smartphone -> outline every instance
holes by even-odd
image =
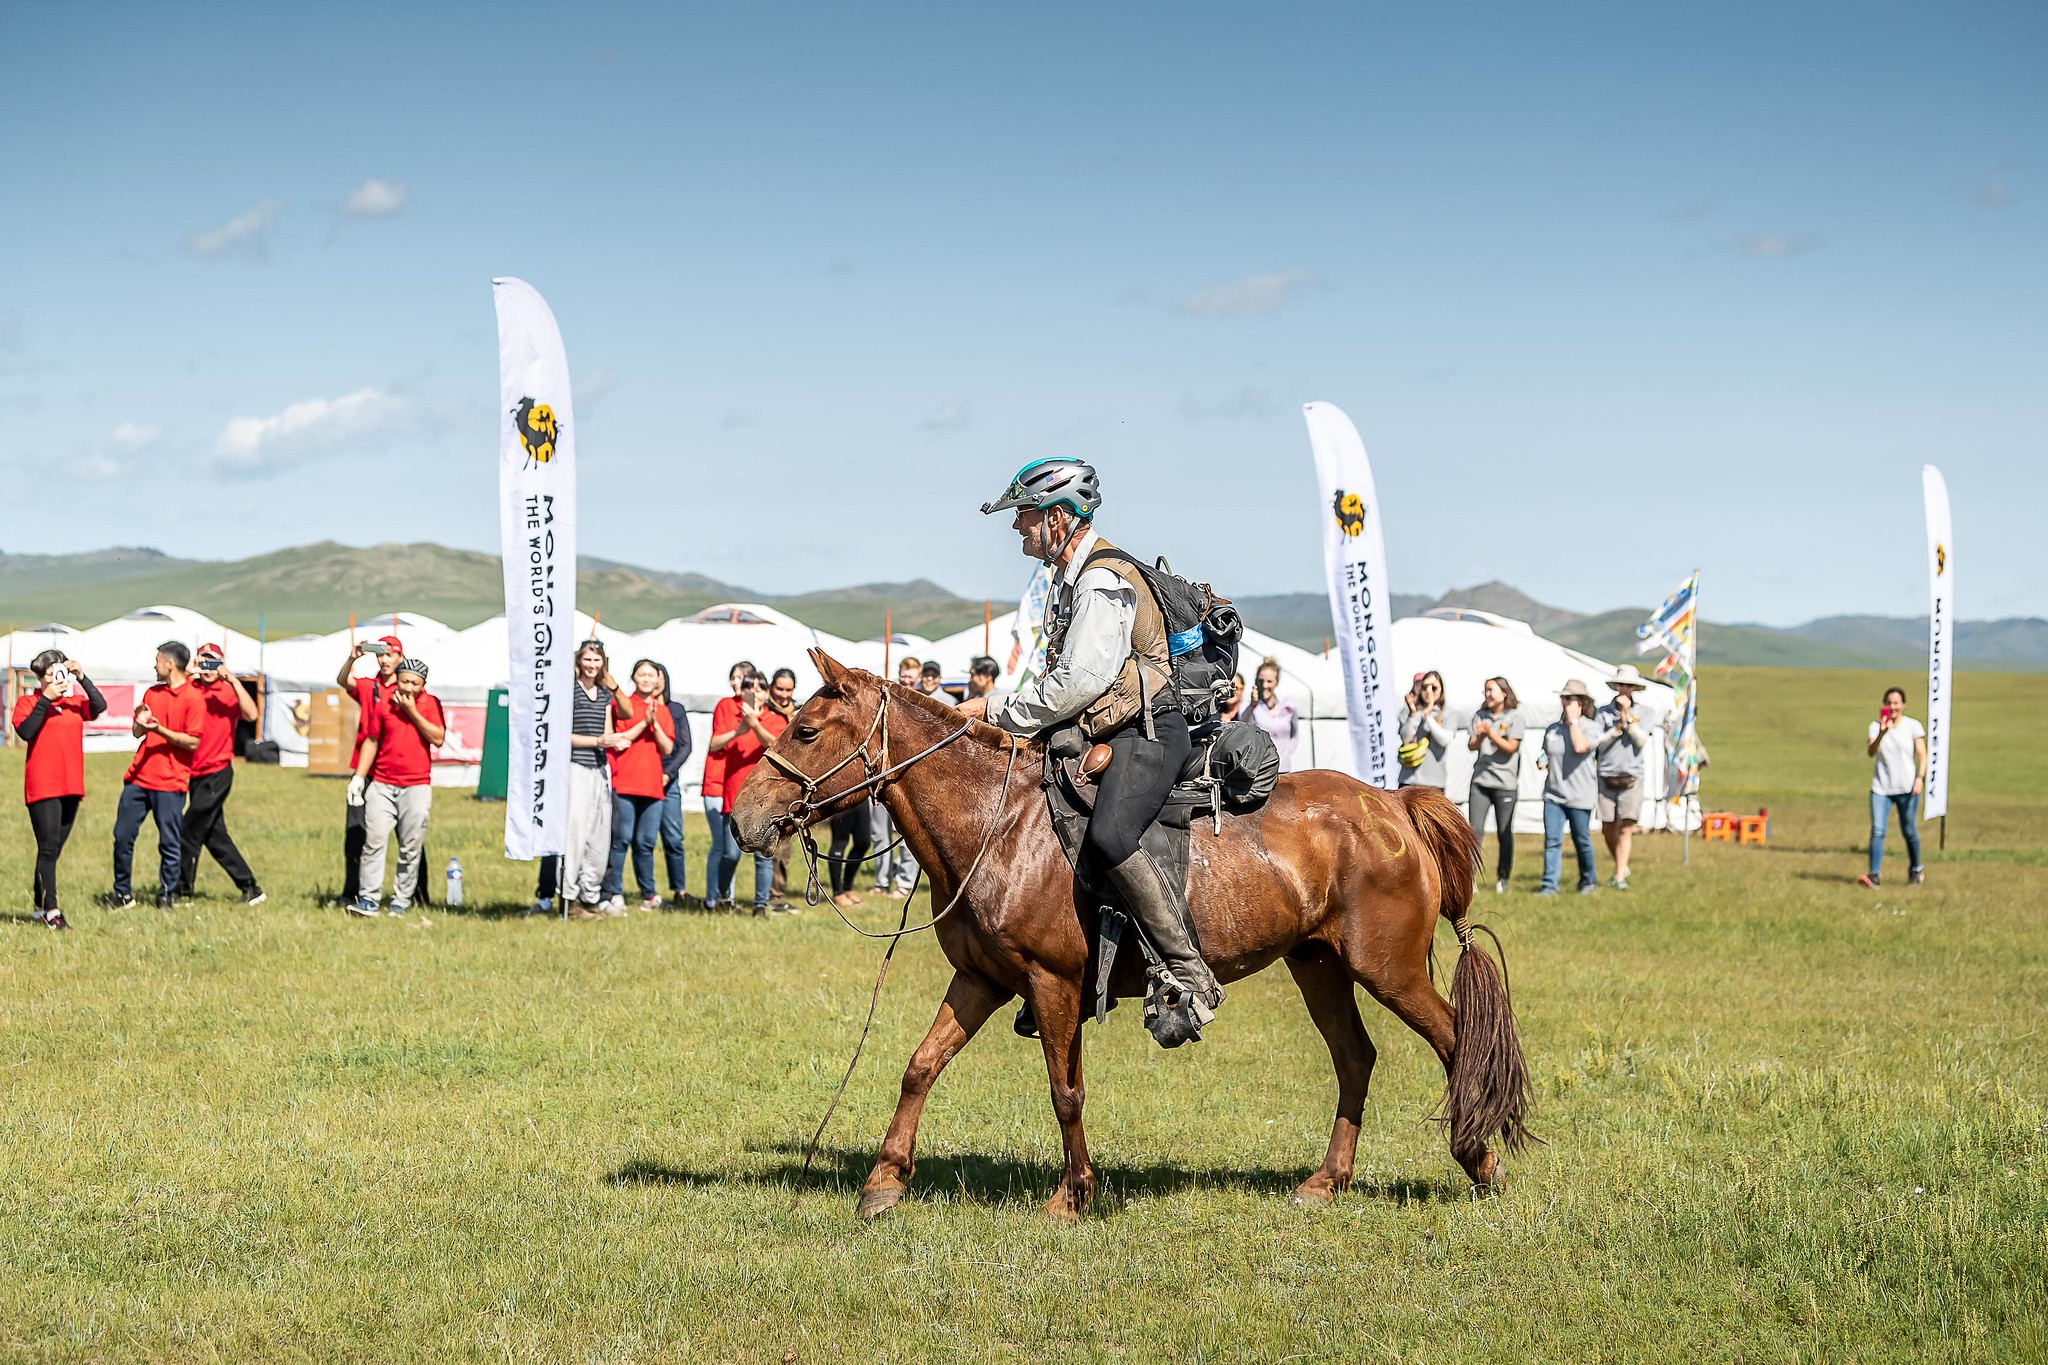
[[[380,641],[367,641],[362,643],[361,648],[366,655],[379,658],[388,652],[387,647]]]
[[[71,676],[67,667],[61,664],[57,664],[50,669],[47,676],[48,681],[59,685],[68,688],[71,682]]]
[[[1880,707],[1879,718],[1880,724],[1890,721],[1893,714],[1893,709],[1888,703]]]

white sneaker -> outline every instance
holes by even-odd
[[[1496,894],[1505,894],[1508,889],[1508,883],[1505,878],[1496,881]]]

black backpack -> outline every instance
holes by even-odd
[[[1112,558],[1132,565],[1148,585],[1164,619],[1171,670],[1178,708],[1197,738],[1215,729],[1237,673],[1237,659],[1244,626],[1230,601],[1217,595],[1209,585],[1193,583],[1174,574],[1162,555],[1154,566],[1148,566],[1117,547],[1100,547],[1090,554],[1083,568]]]

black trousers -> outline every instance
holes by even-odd
[[[1518,794],[1516,789],[1485,788],[1472,786],[1469,795],[1469,822],[1483,840],[1488,809],[1493,813],[1498,848],[1496,880],[1505,881],[1511,877],[1514,857],[1514,840],[1512,825]]]
[[[37,848],[32,885],[33,908],[46,911],[59,909],[56,876],[58,862],[63,848],[70,835],[81,799],[78,795],[44,798],[27,804],[27,811]]]
[[[344,842],[344,874],[341,901],[346,905],[360,898],[360,860],[366,841],[365,807],[345,805]],[[431,863],[423,836],[419,865],[420,871],[412,903],[415,908],[432,904],[430,893],[431,879],[427,874]]]
[[[1123,863],[1139,850],[1142,833],[1155,821],[1191,752],[1191,743],[1186,720],[1177,709],[1153,715],[1155,739],[1147,740],[1142,717],[1127,724],[1108,739],[1113,762],[1101,776],[1097,799],[1084,842],[1106,871]]]
[[[256,880],[229,833],[225,821],[225,806],[233,787],[233,765],[191,779],[182,824],[179,894],[189,896],[194,893],[201,851],[210,852],[240,892],[247,893],[256,889]]]
[[[871,850],[873,815],[871,800],[864,800],[831,819],[829,852],[831,891],[835,896],[851,891],[861,864]]]

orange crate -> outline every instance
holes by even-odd
[[[1705,812],[1702,817],[1702,832],[1705,839],[1711,841],[1716,840],[1730,842],[1735,842],[1740,817],[1732,812]]]

